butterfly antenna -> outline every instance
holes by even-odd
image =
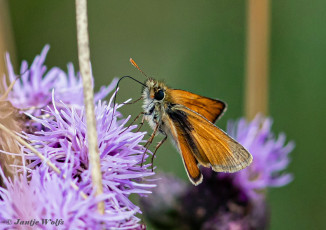
[[[132,58],[130,58],[130,60],[131,64],[135,67],[148,79],[149,78],[146,74],[146,73],[141,70],[140,68]]]
[[[145,87],[147,86],[141,82],[130,76],[124,76],[122,77],[121,77],[117,83],[117,84],[115,88],[115,93],[113,101],[113,111],[112,116],[109,127],[108,131],[109,130],[110,130],[114,116],[115,112],[115,108],[116,102],[117,93],[120,81],[125,78],[129,78],[142,85]],[[137,101],[141,99],[141,98],[137,100]]]

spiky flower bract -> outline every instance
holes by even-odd
[[[8,99],[8,94],[11,88],[13,83],[11,85],[6,91],[4,88],[3,83],[6,81],[0,81],[0,96],[0,124],[6,128],[14,132],[21,132],[25,119],[24,114],[21,114],[18,108],[14,107]],[[16,153],[20,151],[20,147],[13,137],[9,136],[2,132],[0,132],[0,150],[8,152]],[[18,159],[11,155],[2,154],[0,157],[0,164],[4,169],[5,173],[9,176],[13,175],[15,173],[13,168],[8,165],[20,163]],[[5,79],[5,76],[2,77]]]

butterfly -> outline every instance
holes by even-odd
[[[158,148],[170,137],[180,154],[190,181],[195,185],[201,184],[203,177],[198,166],[210,167],[217,172],[224,172],[231,173],[236,172],[250,165],[253,159],[251,154],[240,144],[221,129],[213,124],[222,116],[226,109],[226,104],[222,101],[202,96],[183,90],[170,88],[160,81],[149,78],[144,83],[138,82],[143,85],[142,95],[143,103],[143,112],[139,115],[143,115],[141,126],[146,120],[154,131],[146,144],[147,150],[157,133],[163,134],[164,138],[157,144],[152,158],[152,162]],[[143,73],[143,72],[134,61],[130,59],[131,63]]]

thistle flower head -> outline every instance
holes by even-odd
[[[254,159],[251,166],[235,174],[229,175],[227,176],[232,176],[235,184],[237,186],[244,190],[246,194],[252,198],[259,198],[261,191],[269,187],[278,187],[286,185],[293,179],[291,174],[281,172],[288,166],[290,161],[289,154],[294,148],[294,143],[290,142],[285,145],[285,134],[282,133],[277,137],[271,132],[272,120],[271,118],[263,118],[262,116],[258,116],[252,121],[248,123],[245,119],[241,119],[237,122],[230,121],[227,128],[227,132],[252,153]]]
[[[8,189],[1,188],[4,199],[0,201],[0,206],[8,208],[9,212],[0,212],[0,219],[26,218],[27,213],[32,213],[28,217],[48,218],[63,218],[68,229],[104,229],[141,229],[140,221],[135,213],[140,213],[140,209],[128,199],[130,194],[144,195],[150,193],[150,189],[156,186],[145,179],[153,174],[148,165],[140,166],[143,154],[148,157],[144,147],[141,147],[145,132],[133,132],[136,126],[126,127],[129,118],[123,119],[122,115],[116,110],[123,105],[111,106],[112,98],[109,103],[101,100],[109,94],[116,85],[116,79],[107,87],[102,87],[95,97],[96,104],[95,111],[97,126],[99,151],[101,162],[102,180],[104,191],[103,195],[92,198],[94,194],[91,179],[91,170],[89,165],[87,132],[83,100],[81,80],[79,74],[75,75],[72,64],[68,66],[68,74],[58,68],[54,67],[47,71],[44,62],[49,47],[45,46],[40,56],[37,56],[30,67],[24,61],[21,68],[21,81],[17,83],[9,94],[8,101],[18,108],[24,109],[25,113],[30,119],[24,125],[25,129],[21,136],[48,160],[57,166],[65,176],[56,174],[45,162],[36,157],[32,151],[20,145],[22,164],[13,165],[23,173],[28,169],[28,174],[15,178],[14,182],[4,179]],[[85,200],[74,190],[69,186],[72,181],[76,183],[81,191],[87,194],[90,198]],[[106,213],[102,216],[95,214],[97,204],[100,200],[104,201]],[[8,56],[7,55],[9,77],[12,82],[15,76]],[[13,154],[2,149],[2,153]],[[21,203],[18,209],[16,201]],[[42,227],[46,229],[52,229],[48,226]],[[23,202],[24,198],[30,201]]]
[[[8,229],[8,224],[4,221],[10,220],[15,229],[34,229],[37,227],[41,229],[112,229],[116,228],[123,229],[129,229],[138,228],[137,219],[135,219],[133,211],[122,209],[111,204],[118,203],[114,193],[108,192],[100,196],[95,197],[93,193],[86,199],[82,198],[78,191],[74,190],[69,184],[73,181],[77,181],[72,179],[71,170],[68,165],[65,172],[66,180],[60,176],[40,168],[33,170],[15,177],[13,181],[6,179],[1,171],[6,188],[0,188],[0,194],[2,198],[0,201],[0,229]],[[106,207],[106,211],[104,215],[99,214],[97,210],[97,204],[101,201],[105,201]],[[35,225],[31,225],[33,220]],[[25,221],[29,221],[28,225]],[[56,224],[51,223],[56,221]]]
[[[114,109],[110,105],[99,101],[95,108],[101,165],[102,177],[104,186],[104,190],[115,191],[119,196],[122,203],[132,209],[136,208],[127,198],[130,193],[148,193],[147,189],[153,187],[153,185],[139,183],[143,180],[141,178],[153,175],[148,166],[140,167],[141,160],[145,149],[139,144],[143,139],[145,133],[140,132],[136,133],[130,132],[137,127],[133,126],[126,129],[125,125],[129,119],[116,120],[121,116],[118,112],[113,113]],[[42,125],[43,129],[32,134],[26,134],[26,139],[30,140],[38,151],[42,153],[58,166],[63,168],[63,163],[67,158],[73,165],[73,170],[72,174],[74,178],[78,178],[80,186],[87,192],[91,191],[92,187],[90,182],[91,172],[89,167],[88,154],[86,122],[84,110],[73,106],[68,107],[62,102],[57,102],[53,99],[53,108],[49,107],[44,113],[46,118],[40,119],[30,115],[32,120]],[[27,150],[28,155],[25,158],[32,162],[28,165],[31,169],[43,162]],[[60,103],[62,108],[58,110],[56,105]]]
[[[83,105],[83,94],[82,81],[79,73],[75,73],[72,63],[68,64],[68,73],[65,72],[58,67],[54,67],[47,71],[47,68],[44,64],[46,57],[50,47],[47,44],[43,49],[40,55],[37,56],[29,67],[27,61],[22,62],[20,70],[21,80],[14,85],[13,89],[9,94],[9,99],[14,106],[21,109],[34,110],[39,111],[39,109],[51,104],[51,93],[53,89],[56,89],[56,97],[67,104],[72,104]],[[107,87],[102,87],[98,93],[94,95],[95,102],[104,99],[115,86],[117,80],[116,79]],[[10,59],[9,53],[6,57],[8,76],[12,83],[16,78]],[[5,81],[3,85],[7,86]]]
[[[157,229],[166,229],[168,224],[168,229],[201,229],[210,230],[221,229],[225,230],[246,229],[266,229],[269,221],[267,205],[266,204],[266,193],[261,192],[269,187],[280,186],[284,186],[292,180],[292,175],[281,173],[289,163],[289,154],[295,145],[291,142],[284,146],[285,142],[285,136],[283,133],[276,139],[271,131],[271,119],[258,116],[251,123],[242,118],[237,122],[232,122],[228,123],[228,133],[250,151],[253,156],[253,163],[248,167],[236,173],[217,173],[208,168],[201,168],[204,179],[202,183],[197,186],[189,185],[173,194],[172,202],[167,202],[163,208],[152,204],[164,201],[163,191],[174,189],[170,187],[177,181],[177,179],[160,175],[163,179],[148,198],[141,200],[143,210],[145,215]],[[168,220],[166,223],[160,220]],[[171,218],[172,213],[174,218]]]

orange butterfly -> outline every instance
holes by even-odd
[[[210,167],[217,172],[236,172],[250,165],[252,161],[252,156],[244,147],[213,124],[217,119],[221,117],[226,108],[226,104],[221,101],[201,96],[182,90],[169,88],[163,83],[150,78],[143,84],[142,100],[144,100],[143,107],[144,108],[142,125],[146,119],[154,131],[150,138],[145,146],[149,146],[158,132],[166,136],[157,145],[153,155],[153,158],[157,150],[164,142],[169,135],[180,153],[190,181],[195,185],[201,184],[203,177],[198,166]],[[131,63],[143,73],[134,61],[130,59]]]

